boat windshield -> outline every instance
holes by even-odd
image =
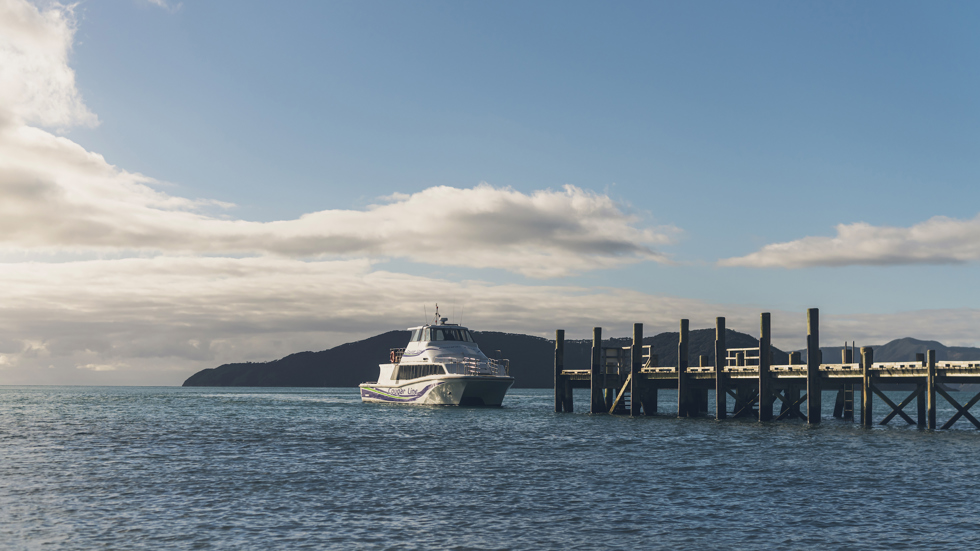
[[[410,340],[411,341],[413,342],[422,340],[421,339],[422,333],[422,328],[418,328],[414,330],[413,331]]]
[[[455,328],[425,328],[422,332],[421,339],[424,341],[452,341],[475,342],[467,329]]]

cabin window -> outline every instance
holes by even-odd
[[[422,333],[421,340],[424,341],[428,341],[432,340],[430,337],[430,328],[427,327],[422,329]]]
[[[444,368],[440,365],[430,365],[400,365],[398,371],[397,380],[408,380],[433,375],[440,375],[444,373]]]
[[[471,338],[469,338],[465,330],[453,328],[442,328],[440,329],[434,329],[435,336],[435,340],[456,341],[464,341],[473,342]]]
[[[465,341],[470,342],[475,342],[472,337],[469,331],[467,330],[461,330],[461,332],[463,336]]]
[[[412,335],[410,339],[410,341],[419,341],[421,337],[422,328],[418,328],[418,329],[413,330]]]

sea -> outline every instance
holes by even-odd
[[[868,429],[830,416],[834,393],[824,393],[824,421],[816,427],[796,421],[677,419],[667,390],[660,396],[662,415],[640,418],[553,412],[552,390],[512,389],[499,409],[363,404],[353,388],[0,387],[0,549],[449,549],[454,550],[565,549],[980,549],[980,433],[964,420],[950,430],[923,430],[900,421]],[[955,412],[940,399],[939,420]],[[574,395],[580,409],[587,401],[586,389]],[[962,403],[972,396],[960,392],[954,396]]]

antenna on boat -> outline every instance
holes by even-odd
[[[461,303],[461,311],[459,320],[459,324],[460,326],[462,325],[463,313],[463,306]]]
[[[424,316],[424,324],[426,324],[428,323],[427,310],[426,306],[424,305],[423,304]]]

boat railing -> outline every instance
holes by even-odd
[[[401,360],[406,348],[391,348],[389,357],[390,363],[395,364],[399,363]]]
[[[509,360],[485,359],[474,357],[464,357],[459,359],[447,359],[442,362],[448,374],[477,375],[500,376],[505,376],[509,375]]]

